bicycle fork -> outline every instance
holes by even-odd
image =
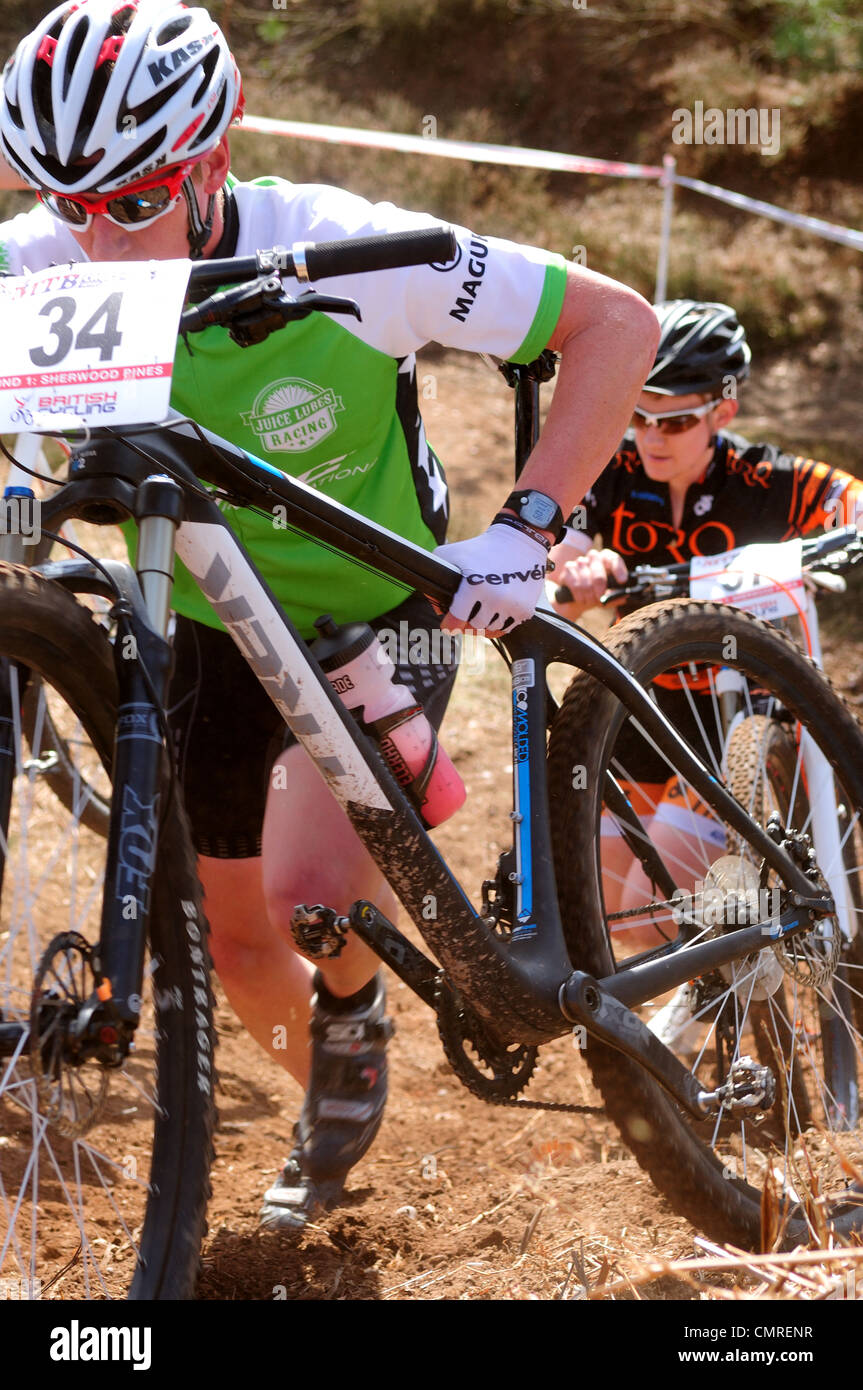
[[[172,658],[167,636],[173,578],[174,533],[181,517],[182,491],[170,478],[153,476],[138,486],[135,511],[139,523],[136,568],[143,598],[143,611],[126,596],[112,610],[119,623],[113,651],[119,691],[113,767],[113,788],[96,978],[98,1002],[86,1024],[87,1036],[102,1043],[101,1055],[106,1062],[111,1049],[116,1049],[113,1060],[120,1061],[139,1021],[144,962],[163,797],[164,744],[158,711],[163,708]]]

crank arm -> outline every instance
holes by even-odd
[[[352,929],[422,1001],[435,1009],[442,973],[439,966],[416,947],[370,902],[361,899],[352,905],[348,917]]]
[[[733,931],[695,946],[679,947],[650,962],[620,971],[599,981],[603,992],[632,1009],[711,971],[811,929],[814,925],[812,913],[808,907],[798,906],[782,914],[775,922],[769,921]],[[568,1011],[569,981],[564,985],[564,1012]]]
[[[602,984],[583,972],[574,972],[561,992],[562,1005],[565,993],[565,1014],[572,1022],[582,1024],[591,1035],[624,1054],[646,1070],[694,1119],[701,1120],[717,1116],[720,1112],[756,1114],[770,1108],[775,1098],[775,1081],[767,1068],[759,1065],[747,1057],[737,1060],[726,1084],[706,1092],[698,1080],[650,1030],[639,1018],[605,990]]]

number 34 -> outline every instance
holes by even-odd
[[[39,313],[46,316],[56,311],[57,317],[50,323],[50,332],[57,340],[57,347],[50,352],[41,347],[30,350],[29,355],[34,364],[41,367],[55,366],[66,357],[74,345],[76,349],[99,349],[99,360],[103,362],[111,359],[114,351],[122,341],[122,334],[116,329],[122,300],[122,292],[111,293],[76,334],[72,326],[72,320],[78,305],[76,300],[69,296],[60,296],[47,301]],[[104,330],[99,332],[93,331],[104,317]]]

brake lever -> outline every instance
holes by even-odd
[[[360,321],[362,317],[359,305],[354,300],[317,293],[317,291],[309,290],[294,298],[283,292],[280,302],[286,321],[303,318],[313,311],[335,313],[350,314]],[[286,311],[290,305],[290,312]]]
[[[841,573],[824,570],[805,570],[803,576],[804,586],[811,591],[819,588],[837,594],[845,593],[847,589],[847,582]]]
[[[278,281],[278,293],[264,294],[259,304],[250,311],[233,318],[228,328],[230,338],[243,348],[255,345],[263,341],[273,332],[280,330],[289,322],[301,320],[313,312],[324,312],[349,314],[361,321],[361,313],[356,301],[320,294],[315,291],[308,291],[295,298],[283,292]],[[271,282],[265,282],[265,290]]]

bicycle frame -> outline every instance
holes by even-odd
[[[834,779],[826,759],[805,729],[802,734],[802,755],[812,819],[812,838],[818,860],[835,902],[840,929],[847,940],[853,939],[856,928],[856,917],[848,877],[844,871],[842,839],[839,830],[839,819]],[[814,584],[804,581],[805,602],[801,615],[808,654],[819,668],[824,668]]]
[[[552,860],[546,784],[547,666],[558,661],[585,670],[613,691],[706,801],[754,846],[806,908],[813,885],[688,748],[637,682],[588,634],[552,616],[538,615],[504,640],[513,671],[516,892],[515,928],[508,943],[495,936],[476,913],[373,745],[338,700],[301,638],[198,479],[226,490],[240,503],[271,511],[275,504],[285,509],[287,523],[447,606],[459,580],[458,572],[426,552],[208,432],[176,420],[158,428],[97,432],[70,462],[70,480],[41,511],[45,531],[75,517],[106,520],[141,514],[152,536],[176,528],[176,549],[291,729],[316,764],[454,986],[503,1042],[544,1042],[570,1029],[566,989],[573,975],[559,915]],[[600,983],[632,1007],[678,984],[704,968],[738,959],[801,927],[801,911],[785,914],[772,937],[758,925],[681,952],[686,936],[656,952],[656,959]],[[125,789],[112,808],[111,843],[120,843],[124,802],[130,787],[156,787],[162,742],[156,735],[157,711],[134,663],[117,656],[121,727],[115,763],[115,783]],[[129,1018],[128,998],[140,988],[139,966],[146,924],[146,883],[141,883],[141,914],[134,924],[122,917],[118,890],[106,893],[101,946],[103,966],[113,985],[115,1005]],[[160,699],[167,673],[166,646],[126,572],[124,615],[144,647]],[[75,590],[110,593],[110,584],[93,566],[63,561],[39,569]],[[403,938],[395,930],[366,937],[403,977]],[[158,827],[158,798],[136,806],[150,866]],[[183,490],[183,515],[179,519],[168,492]],[[438,914],[430,920],[422,909],[432,894]],[[130,951],[131,925],[137,931],[138,947]],[[437,969],[426,960],[427,978]]]

